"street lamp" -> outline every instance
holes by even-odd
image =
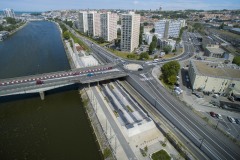
[[[220,120],[219,119],[215,128],[215,131],[217,129],[218,125]]]
[[[199,148],[201,149],[202,143],[203,145],[204,138],[198,140],[202,140],[201,141]]]

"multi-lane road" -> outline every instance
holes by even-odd
[[[125,70],[128,74],[146,90],[150,96],[154,97],[159,107],[155,108],[159,111],[157,112],[162,112],[164,116],[168,117],[168,120],[186,136],[194,144],[210,158],[213,159],[227,159],[225,160],[234,159],[240,159],[239,148],[238,146],[223,135],[206,124],[204,120],[197,116],[188,108],[181,102],[174,97],[163,88],[153,77],[150,73],[152,67],[147,66],[140,72],[150,79],[149,80],[143,81],[139,80],[143,77],[136,72],[132,72]],[[93,43],[89,40],[76,34],[72,29],[68,29],[77,35],[77,36],[83,40],[87,45],[91,47],[95,55],[99,57],[102,61],[107,62],[114,62],[119,58],[114,55],[103,48]],[[184,31],[183,36],[184,53],[177,57],[168,60],[160,63],[164,63],[171,60],[186,60],[194,55],[194,48],[192,44],[188,41],[186,33]],[[125,60],[121,62],[133,63],[132,62],[143,64],[145,62],[139,61]],[[163,110],[169,115],[164,115],[164,114]],[[119,65],[120,68],[123,65]]]

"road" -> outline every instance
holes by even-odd
[[[159,112],[163,112],[160,110],[163,109],[172,117],[167,119],[171,122],[187,137],[202,151],[206,154],[212,159],[227,159],[225,160],[234,159],[240,159],[239,147],[223,135],[212,128],[206,124],[204,120],[197,116],[190,110],[181,102],[177,100],[161,86],[159,84],[156,80],[140,81],[141,77],[139,73],[127,71],[137,82],[143,86],[145,90],[147,90],[149,94],[155,97],[156,101],[162,108],[156,108]],[[188,45],[186,32],[183,33],[184,52],[181,56],[174,58],[168,60],[164,62],[159,62],[159,63],[164,63],[171,60],[185,60],[189,58],[194,55],[194,48],[191,43]],[[117,58],[104,49],[98,49],[102,47],[96,45],[96,49],[98,50],[97,54],[105,57],[106,61],[110,61],[114,62]],[[84,38],[79,37],[87,44],[91,47],[94,46],[90,41]],[[145,77],[154,77],[148,71]],[[127,60],[123,60],[129,63],[134,62]],[[145,67],[142,72],[146,72]],[[139,62],[135,62],[143,64],[143,62]]]

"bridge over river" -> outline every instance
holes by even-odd
[[[20,94],[35,93],[40,93],[41,99],[44,99],[44,91],[45,91],[77,83],[83,83],[81,84],[97,82],[105,80],[114,79],[123,77],[127,76],[127,73],[126,73],[119,68],[116,64],[112,63],[108,64],[91,67],[82,68],[65,71],[55,72],[43,74],[33,75],[29,76],[12,78],[8,79],[0,79],[0,96],[16,95]]]

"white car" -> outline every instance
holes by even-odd
[[[236,123],[235,119],[229,116],[227,117],[230,122],[232,123]]]
[[[223,119],[221,115],[222,114],[216,114],[216,117],[219,119]]]

